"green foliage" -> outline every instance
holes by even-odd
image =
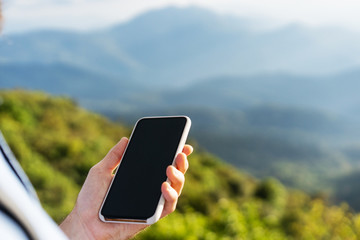
[[[53,97],[40,92],[28,92],[20,90],[0,91],[0,123],[1,129],[11,148],[35,187],[44,207],[53,218],[59,222],[70,212],[75,202],[77,195],[90,167],[100,160],[121,136],[128,135],[129,131],[123,127],[111,123],[102,117],[88,112],[78,107],[72,100],[62,97]]]
[[[269,178],[260,181],[224,163],[209,153],[196,150],[190,158],[190,167],[186,177],[186,183],[176,212],[148,228],[135,238],[141,240],[174,239],[174,240],[259,239],[360,239],[360,215],[352,213],[347,205],[329,206],[323,197],[312,197],[300,191],[286,189],[277,179]],[[45,93],[16,90],[12,91],[0,91],[0,123],[1,129],[15,154],[34,185],[44,207],[53,218],[59,222],[68,214],[75,202],[77,194],[90,167],[102,158],[121,136],[129,136],[129,129],[113,124],[102,117],[79,108],[72,100],[61,97],[51,97]]]

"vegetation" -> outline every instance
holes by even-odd
[[[78,107],[72,100],[62,97],[53,98],[46,94],[38,92],[28,92],[20,90],[13,91],[0,91],[0,123],[1,129],[12,150],[16,156],[35,187],[44,207],[53,218],[59,222],[69,213],[73,206],[77,195],[90,167],[100,160],[121,136],[130,134],[128,129],[111,123],[101,116],[90,113]]]
[[[186,184],[178,205],[177,211],[149,228],[135,238],[140,240],[155,239],[262,239],[355,239],[360,238],[360,215],[352,213],[347,205],[329,206],[324,196],[310,196],[303,192],[285,188],[278,180],[271,178],[260,181],[224,163],[209,153],[200,150],[197,146],[196,151],[190,158],[190,168],[186,177]],[[67,215],[74,205],[76,197],[90,167],[101,159],[122,135],[128,136],[130,132],[128,128],[112,123],[100,116],[81,109],[72,100],[62,97],[53,97],[40,92],[29,92],[20,90],[0,91],[0,126],[5,137],[36,189],[43,205],[50,215],[59,223]]]

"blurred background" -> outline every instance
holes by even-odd
[[[3,0],[4,27],[0,42],[0,123],[1,129],[36,187],[45,207],[57,222],[69,212],[89,168],[101,158],[120,136],[129,134],[132,126],[138,118],[148,115],[188,115],[193,121],[190,139],[196,148],[186,188],[177,213],[146,231],[139,239],[330,239],[334,237],[357,239],[360,235],[360,188],[357,183],[360,179],[360,80],[360,3],[356,1],[309,1],[294,1],[176,0],[135,1],[95,0],[11,0]]]

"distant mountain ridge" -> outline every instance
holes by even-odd
[[[124,77],[120,78],[115,76],[101,74],[88,69],[84,69],[67,64],[57,62],[51,63],[44,63],[33,62],[29,63],[20,63],[0,64],[0,87],[5,88],[11,88],[15,87],[31,89],[41,89],[54,94],[73,96],[82,100],[89,99],[102,99],[103,102],[110,97],[112,98],[118,94],[126,96],[127,92],[142,89],[139,85],[132,83],[131,79]],[[100,83],[102,87],[98,87]]]
[[[256,32],[249,28],[246,20],[217,15],[204,9],[190,7],[188,8],[168,8],[152,11],[139,16],[131,21],[100,31],[85,33],[54,31],[42,31],[23,34],[6,36],[6,40],[9,44],[0,44],[0,54],[2,62],[15,63],[26,63],[30,62],[47,63],[62,62],[66,64],[103,73],[129,77],[142,84],[161,86],[162,85],[181,85],[197,80],[215,76],[253,74],[253,73],[279,71],[307,74],[320,73],[332,73],[360,65],[360,46],[356,43],[360,41],[360,35],[334,29],[309,29],[296,25],[292,25],[282,28],[269,31]]]

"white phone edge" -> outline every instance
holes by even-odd
[[[161,216],[164,207],[165,201],[162,193],[159,200],[158,205],[153,216],[152,216],[147,219],[142,220],[134,219],[125,219],[107,220],[101,213],[103,206],[112,185],[115,178],[113,178],[109,186],[102,203],[98,213],[99,218],[102,222],[109,223],[116,223],[139,224],[144,224],[149,225],[153,224],[159,220]],[[184,147],[190,130],[191,124],[191,120],[188,116],[182,115],[178,116],[157,116],[143,117],[138,120],[135,124],[129,139],[129,143],[139,121],[144,119],[155,118],[165,118],[184,117],[186,120],[186,122],[183,133],[180,140],[175,156],[171,165],[175,166],[175,160],[177,155],[182,152],[182,150]],[[128,144],[123,152],[125,153],[127,149]],[[116,175],[119,168],[117,168],[115,174]],[[169,179],[165,180],[170,183]],[[120,162],[119,166],[121,164],[121,160]]]

